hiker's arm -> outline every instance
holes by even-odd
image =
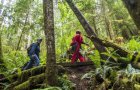
[[[88,46],[90,45],[86,43],[83,41],[83,38],[81,38],[82,40],[81,39],[82,44],[84,44]]]
[[[84,42],[81,43],[84,44],[88,46],[90,45]]]
[[[34,45],[32,46],[30,51],[29,54],[30,55],[34,55],[35,54],[36,44],[32,44]]]

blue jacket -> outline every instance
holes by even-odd
[[[38,57],[39,59],[40,47],[37,43],[33,43],[29,52],[29,56],[36,54]]]

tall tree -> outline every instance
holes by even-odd
[[[109,13],[113,13],[109,18],[113,20],[111,20],[113,27],[111,28],[116,31],[115,34],[115,36],[118,35],[116,36],[120,35],[124,37],[126,39],[131,39],[132,37],[133,36],[138,35],[138,31],[135,25],[134,24],[133,20],[130,18],[128,17],[130,16],[128,12],[127,11],[127,10],[121,1],[119,0],[115,1],[117,0],[114,1],[114,0],[111,1],[109,0],[104,1],[106,2],[109,9]],[[117,8],[120,8],[121,6],[121,10]]]
[[[112,28],[112,24],[110,19],[108,15],[109,11],[108,6],[107,8],[106,1],[105,0],[101,0],[102,10],[101,8],[103,16],[106,29],[107,37],[108,35],[110,39],[113,40],[115,36],[114,35],[113,29]]]
[[[140,0],[121,0],[123,1],[125,5],[128,10],[128,11],[133,19],[135,23],[139,30],[140,28]]]
[[[4,68],[6,68],[4,64],[2,51],[2,24],[4,19],[2,18],[1,17],[0,26],[1,26],[0,29],[0,68],[6,69]],[[0,8],[0,17],[2,14],[2,10],[4,9]],[[1,0],[1,4],[3,7],[3,2],[5,1]]]
[[[46,80],[47,84],[52,85],[50,86],[55,86],[57,83],[56,66],[56,59],[55,48],[55,44],[54,29],[54,21],[53,6],[53,0],[43,0],[43,4],[44,18],[44,30],[46,38],[47,53],[47,57],[46,64],[47,62],[46,67]]]
[[[0,36],[0,65],[1,67],[3,63],[3,59],[2,50],[2,46],[1,37],[1,33]]]

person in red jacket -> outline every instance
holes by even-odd
[[[80,52],[81,46],[81,44],[89,45],[88,44],[84,43],[83,38],[80,31],[76,31],[76,35],[72,38],[72,41],[70,45],[72,46],[72,50],[73,52],[71,60],[71,63],[75,63],[74,62],[79,59],[81,61],[79,62],[84,62],[85,60],[85,59]]]

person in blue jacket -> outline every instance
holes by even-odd
[[[30,59],[30,60],[27,64],[23,69],[24,70],[32,68],[34,66],[39,66],[40,61],[39,58],[40,49],[40,45],[42,41],[42,39],[37,39],[37,42],[36,43],[32,43],[30,46],[30,50],[28,51],[28,55]]]

